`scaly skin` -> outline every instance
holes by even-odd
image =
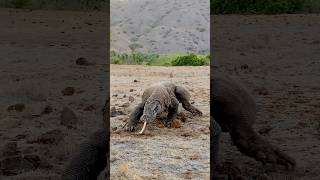
[[[295,166],[295,160],[279,150],[279,149],[257,134],[252,127],[256,119],[256,106],[253,99],[243,86],[236,81],[226,76],[222,77],[216,75],[211,78],[210,100],[212,104],[210,108],[212,118],[211,119],[211,123],[213,126],[212,140],[213,150],[213,165],[218,166],[218,148],[220,129],[224,132],[229,132],[232,140],[239,150],[240,152],[257,160],[263,163],[267,163],[283,165],[289,168]]]
[[[158,115],[165,114],[167,117],[163,118],[164,124],[168,127],[170,127],[171,123],[177,116],[179,103],[182,103],[182,106],[188,111],[195,115],[202,115],[202,112],[190,104],[189,99],[190,101],[190,95],[188,91],[184,88],[180,86],[176,86],[175,84],[171,83],[160,83],[162,84],[157,84],[145,90],[142,97],[142,101],[132,112],[129,116],[129,120],[126,129],[129,131],[134,131],[138,122],[139,122],[140,118],[146,122],[151,122],[155,120]]]

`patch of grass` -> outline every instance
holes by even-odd
[[[118,64],[139,65],[143,65],[164,66],[204,66],[209,65],[210,60],[210,56],[207,54],[193,54],[195,53],[187,54],[180,53],[172,54],[161,55],[157,54],[149,54],[133,51],[131,52],[133,53],[120,53],[113,51],[111,51],[110,56],[111,64]]]
[[[211,14],[281,14],[285,13],[289,14],[296,13],[320,13],[320,0],[210,0],[211,6]]]

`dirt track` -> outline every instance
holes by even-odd
[[[114,114],[118,113],[124,115],[117,115],[111,118],[111,127],[113,130],[111,134],[111,179],[208,179],[210,170],[209,155],[209,144],[210,140],[209,127],[209,67],[161,67],[141,66],[111,65],[111,107],[115,108]],[[176,83],[185,87],[190,91],[192,97],[191,102],[204,113],[202,117],[194,117],[180,106],[178,111],[184,113],[187,117],[186,122],[180,122],[182,127],[176,128],[165,128],[155,123],[149,125],[146,134],[142,136],[126,132],[122,127],[128,119],[128,115],[134,107],[141,101],[141,97],[143,90],[154,83],[163,81]],[[134,98],[134,102],[129,100]]]
[[[289,15],[267,16],[247,16],[231,15],[229,16],[212,16],[213,28],[213,47],[214,71],[220,71],[237,77],[249,88],[258,103],[258,119],[255,127],[265,137],[296,159],[297,166],[295,171],[289,172],[280,168],[276,169],[267,166],[263,166],[249,158],[243,156],[232,146],[228,134],[224,135],[222,139],[222,160],[231,161],[241,167],[242,174],[248,178],[301,179],[319,179],[320,147],[320,133],[319,129],[320,119],[319,109],[320,105],[319,83],[320,71],[320,15]]]

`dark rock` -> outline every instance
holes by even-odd
[[[92,105],[91,105],[87,107],[83,110],[86,111],[95,111],[97,109]]]
[[[130,102],[134,102],[134,100],[135,100],[133,96],[129,96],[129,100]]]
[[[23,104],[14,104],[16,105],[12,105],[7,108],[8,112],[16,111],[19,112],[23,112],[21,111],[25,110],[25,105]]]
[[[131,104],[127,102],[121,105],[119,106],[122,107],[129,107],[130,105]]]
[[[115,117],[119,115],[124,115],[126,114],[122,111],[118,110],[114,107],[112,107],[110,111],[111,111],[110,114],[111,112],[111,117]]]
[[[90,62],[85,58],[81,57],[76,60],[76,64],[79,65],[86,66],[95,65],[95,63],[94,62]]]
[[[31,171],[31,170],[35,169],[35,168],[32,163],[31,163],[20,156],[16,156],[12,157],[8,157],[3,159],[0,164],[1,164],[1,173],[4,175],[10,176],[11,175],[16,175],[27,171]]]
[[[30,155],[25,155],[24,158],[26,160],[32,164],[35,168],[39,167],[40,163],[40,157],[38,155],[34,155],[32,154]]]
[[[49,113],[53,112],[53,109],[50,105],[46,105],[42,113],[43,114],[51,114]]]
[[[71,128],[75,127],[78,122],[78,119],[74,112],[70,109],[66,107],[62,110],[61,115],[61,116],[60,120],[61,118],[60,124],[66,126],[67,128]]]
[[[45,133],[44,133],[38,137],[36,141],[31,142],[31,143],[46,144],[58,144],[64,137],[64,135],[61,130],[57,129],[49,131]]]
[[[2,155],[3,157],[14,156],[18,155],[19,153],[17,146],[17,142],[10,142],[8,143],[4,146],[4,147],[2,151]]]
[[[64,96],[71,96],[75,93],[75,89],[72,87],[66,87],[65,89],[61,91]]]

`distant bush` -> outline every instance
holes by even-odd
[[[173,66],[201,66],[208,65],[208,60],[207,62],[206,58],[202,57],[198,57],[198,56],[192,53],[184,56],[180,56],[176,58],[176,59],[171,62]]]
[[[116,51],[112,51],[111,50],[110,55],[111,64],[122,64],[135,65],[133,64],[140,65],[148,65],[169,66],[204,66],[209,64],[210,59],[209,55],[203,55],[187,54],[189,55],[175,54],[162,55],[156,54],[148,54],[139,52],[125,53],[117,53]]]
[[[211,14],[268,14],[297,13],[320,12],[320,0],[211,0]]]

